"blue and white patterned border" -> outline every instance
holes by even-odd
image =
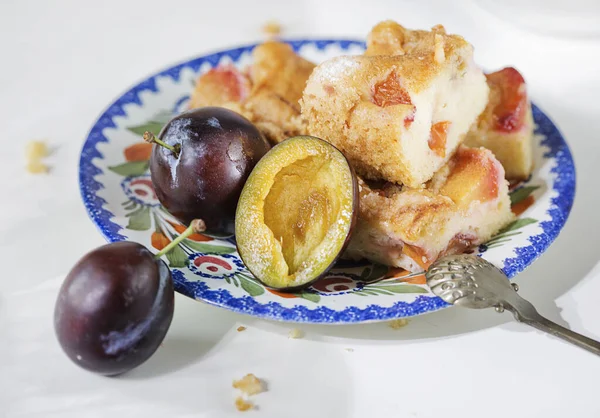
[[[182,271],[173,268],[173,277],[176,291],[196,299],[237,312],[269,319],[296,322],[325,323],[358,323],[370,321],[388,320],[416,315],[440,309],[448,305],[439,298],[431,296],[419,296],[412,302],[398,302],[390,307],[382,307],[375,304],[363,308],[351,307],[338,311],[322,306],[313,309],[303,306],[286,307],[277,302],[261,303],[251,296],[233,297],[229,291],[223,289],[211,290],[204,281],[187,281]],[[103,172],[94,163],[94,159],[104,158],[97,148],[98,143],[108,142],[108,138],[103,134],[104,129],[117,127],[112,118],[125,115],[124,106],[133,103],[141,106],[140,93],[145,91],[158,92],[156,77],[167,76],[178,82],[182,69],[187,68],[197,72],[202,64],[207,63],[214,67],[225,55],[236,62],[243,53],[251,51],[255,44],[203,56],[171,67],[152,76],[130,89],[106,109],[92,127],[84,144],[80,157],[79,178],[81,195],[88,214],[109,242],[121,241],[126,239],[120,232],[122,228],[111,220],[114,215],[103,206],[107,202],[97,194],[104,186],[94,178]],[[552,220],[540,222],[543,233],[529,238],[530,245],[516,248],[516,257],[504,260],[504,271],[510,278],[522,271],[541,255],[558,235],[565,223],[573,203],[576,180],[574,163],[569,148],[559,131],[548,117],[534,105],[533,115],[538,128],[537,132],[546,136],[542,144],[548,148],[546,156],[556,159],[556,164],[551,171],[557,176],[552,186],[557,195],[551,199],[551,208],[547,211]],[[351,47],[363,47],[363,42],[348,40],[294,40],[289,42],[296,51],[308,44],[322,50],[331,44],[346,50]]]

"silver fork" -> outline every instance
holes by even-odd
[[[512,312],[516,320],[548,333],[600,356],[600,342],[572,331],[540,315],[531,303],[517,294],[518,288],[515,282],[511,284],[502,271],[486,260],[476,256],[463,254],[442,257],[431,266],[426,273],[427,283],[433,293],[448,303],[468,308],[479,309],[494,307],[499,314],[507,310]]]

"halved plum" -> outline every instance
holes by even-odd
[[[235,228],[238,251],[247,268],[266,286],[274,289],[292,291],[308,285],[324,275],[333,265],[348,243],[358,212],[358,188],[356,176],[343,154],[332,145],[318,138],[307,136],[299,136],[288,139],[274,147],[259,161],[249,177],[243,189],[238,203],[235,220]]]

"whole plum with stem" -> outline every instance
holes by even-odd
[[[190,235],[204,231],[205,227],[203,221],[194,221],[183,233],[155,255],[141,244],[127,241],[108,244],[98,248],[83,256],[68,274],[59,292],[55,307],[54,320],[56,336],[63,350],[74,363],[87,370],[105,375],[117,375],[128,371],[145,362],[157,349],[164,339],[173,317],[174,309],[174,291],[171,272],[161,257]]]
[[[245,182],[255,165],[270,148],[269,143],[257,128],[244,117],[228,109],[216,107],[205,107],[187,111],[177,116],[168,122],[157,137],[147,131],[144,135],[144,140],[155,144],[150,161],[151,179],[159,201],[170,213],[187,226],[193,219],[201,219],[205,222],[208,232],[230,234],[234,233],[234,216],[239,197]]]

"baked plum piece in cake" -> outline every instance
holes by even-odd
[[[532,143],[534,126],[531,107],[528,97],[524,78],[516,69],[509,67],[486,75],[490,90],[488,103],[485,109],[469,132],[464,143],[470,146],[482,146],[491,150],[504,167],[508,180],[522,180],[528,178],[533,168]]]
[[[273,142],[280,142],[288,137],[305,133],[305,126],[301,118],[299,101],[307,80],[315,65],[296,54],[288,44],[270,41],[256,47],[252,54],[252,63],[244,72],[231,65],[222,65],[210,70],[198,78],[190,102],[192,108],[207,106],[222,106],[240,113],[251,121]]]
[[[422,188],[412,188],[388,184],[383,187],[374,188],[360,181],[360,194],[359,217],[345,256],[352,259],[367,259],[387,265],[400,267],[413,272],[425,270],[439,257],[446,254],[461,253],[471,246],[484,243],[503,227],[513,220],[508,192],[508,184],[504,177],[504,168],[489,150],[482,148],[470,148],[461,145],[448,163]]]
[[[448,35],[440,25],[429,31],[409,30],[396,23],[384,22],[374,28],[369,37],[369,47],[365,56],[343,56],[331,59],[317,66],[309,78],[301,102],[302,114],[308,125],[308,133],[326,140],[342,150],[360,175],[367,179],[388,181],[416,187],[430,179],[448,160],[485,107],[489,91],[484,75],[474,62],[472,46],[458,35]]]

